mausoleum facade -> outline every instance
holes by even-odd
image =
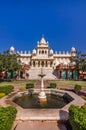
[[[58,79],[58,76],[57,71],[55,71],[58,65],[59,66],[61,63],[64,66],[69,66],[70,64],[70,60],[71,56],[75,56],[76,54],[76,50],[73,46],[69,52],[67,51],[68,52],[62,51],[64,52],[58,51],[57,53],[57,50],[54,54],[54,52],[49,46],[48,40],[47,42],[43,36],[40,41],[37,42],[37,47],[34,49],[33,50],[31,54],[29,50],[28,52],[24,51],[26,52],[20,51],[21,52],[17,51],[18,55],[19,53],[19,58],[22,65],[28,65],[29,67],[29,69],[27,69],[26,68],[25,73],[28,73],[29,77],[29,79],[39,79],[38,73],[39,75],[41,68],[43,68],[43,72],[46,74],[45,79]],[[11,47],[10,49],[11,53],[13,51],[15,51],[13,47]]]

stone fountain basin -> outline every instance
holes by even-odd
[[[17,94],[17,98],[16,95],[13,100],[13,102],[17,104],[23,108],[26,109],[58,109],[63,107],[67,104],[73,100],[73,98],[66,93],[55,91],[57,90],[53,90],[49,89],[44,91],[43,89],[43,93],[42,92],[41,90],[41,92],[42,96],[38,95],[40,94],[39,90],[38,89],[34,90],[34,88],[32,92],[29,91],[28,93],[21,93]],[[42,98],[40,100],[39,96]]]
[[[18,111],[17,116],[16,120],[17,119],[24,120],[51,120],[64,121],[68,120],[68,110],[71,104],[72,104],[76,105],[81,106],[85,103],[86,103],[86,101],[84,100],[80,97],[74,93],[69,91],[60,90],[56,89],[45,89],[45,92],[48,93],[52,93],[56,95],[59,94],[63,96],[63,95],[67,95],[65,96],[70,100],[72,101],[70,102],[66,105],[63,107],[59,109],[25,109],[13,102],[14,99],[18,97],[20,97],[24,95],[28,94],[28,91],[13,93],[12,93],[4,98],[5,105],[11,105],[16,107]],[[34,88],[33,93],[39,93],[40,91],[40,89],[35,89]]]

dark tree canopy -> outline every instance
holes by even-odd
[[[80,51],[76,51],[76,56],[72,57],[71,58],[71,62],[75,62],[76,64],[77,71],[78,70],[86,71],[86,54],[84,54]]]
[[[9,51],[4,51],[4,53],[2,54],[0,54],[0,72],[5,71],[9,71],[7,72],[11,71],[12,73],[12,71],[21,70],[22,68],[21,63],[20,65],[19,57],[18,59],[19,55],[17,54],[10,54]]]

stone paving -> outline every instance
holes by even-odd
[[[5,96],[4,98],[0,99],[0,105],[5,106],[11,105],[16,107],[18,111],[16,120],[14,126],[12,130],[67,130],[64,124],[57,123],[57,121],[64,121],[68,119],[68,109],[71,104],[72,104],[76,105],[81,106],[85,103],[86,103],[85,99],[84,101],[83,99],[72,92],[66,92],[71,94],[70,95],[76,99],[74,100],[70,103],[66,105],[66,106],[61,109],[49,109],[45,110],[47,109],[42,110],[36,109],[37,110],[29,109],[24,109],[19,106],[14,104],[11,100],[9,100],[9,97],[12,95]],[[9,102],[7,105],[6,101],[8,100],[10,101]],[[63,90],[58,90],[61,91]],[[12,104],[9,103],[11,102]],[[14,94],[13,92],[12,94]]]
[[[57,123],[57,121],[18,121],[16,124],[14,129],[12,130],[67,130],[64,124],[60,123]]]
[[[68,120],[68,109],[72,103],[73,104],[75,105],[82,106],[85,102],[86,104],[86,101],[82,99],[82,98],[75,94],[76,93],[70,92],[69,91],[66,93],[71,94],[69,95],[75,99],[76,100],[74,100],[62,108],[60,109],[24,109],[19,106],[18,105],[14,103],[14,106],[15,104],[18,111],[17,116],[17,120],[21,119],[22,120],[55,120],[60,121],[58,120],[62,121],[60,120],[64,121],[62,120]],[[59,90],[59,92],[64,92],[61,90]],[[13,104],[13,102],[11,101],[9,102],[12,102],[12,106]]]

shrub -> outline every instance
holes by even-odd
[[[19,90],[22,91],[26,91],[26,88],[24,87],[20,87]]]
[[[86,102],[82,107],[82,108],[86,109]]]
[[[0,78],[0,82],[3,82],[3,79]]]
[[[50,88],[56,88],[56,83],[50,83]]]
[[[0,98],[1,98],[5,96],[5,93],[0,93]]]
[[[85,100],[86,100],[86,96],[80,96]]]
[[[17,111],[16,108],[15,108],[11,106],[7,107],[0,107],[0,130],[11,130],[13,123],[13,122],[15,119]]]
[[[86,109],[80,108],[77,106],[71,105],[69,108],[69,120],[72,127],[72,130],[86,130]]]
[[[77,84],[76,84],[74,88],[74,92],[76,93],[80,92],[80,91],[82,88],[82,86]]]
[[[34,84],[32,83],[27,83],[26,85],[26,89],[33,88],[34,88]]]
[[[13,91],[14,87],[13,85],[3,85],[5,86],[0,86],[0,93],[5,93],[6,95],[11,92]]]
[[[60,88],[60,90],[65,90],[65,88]]]

